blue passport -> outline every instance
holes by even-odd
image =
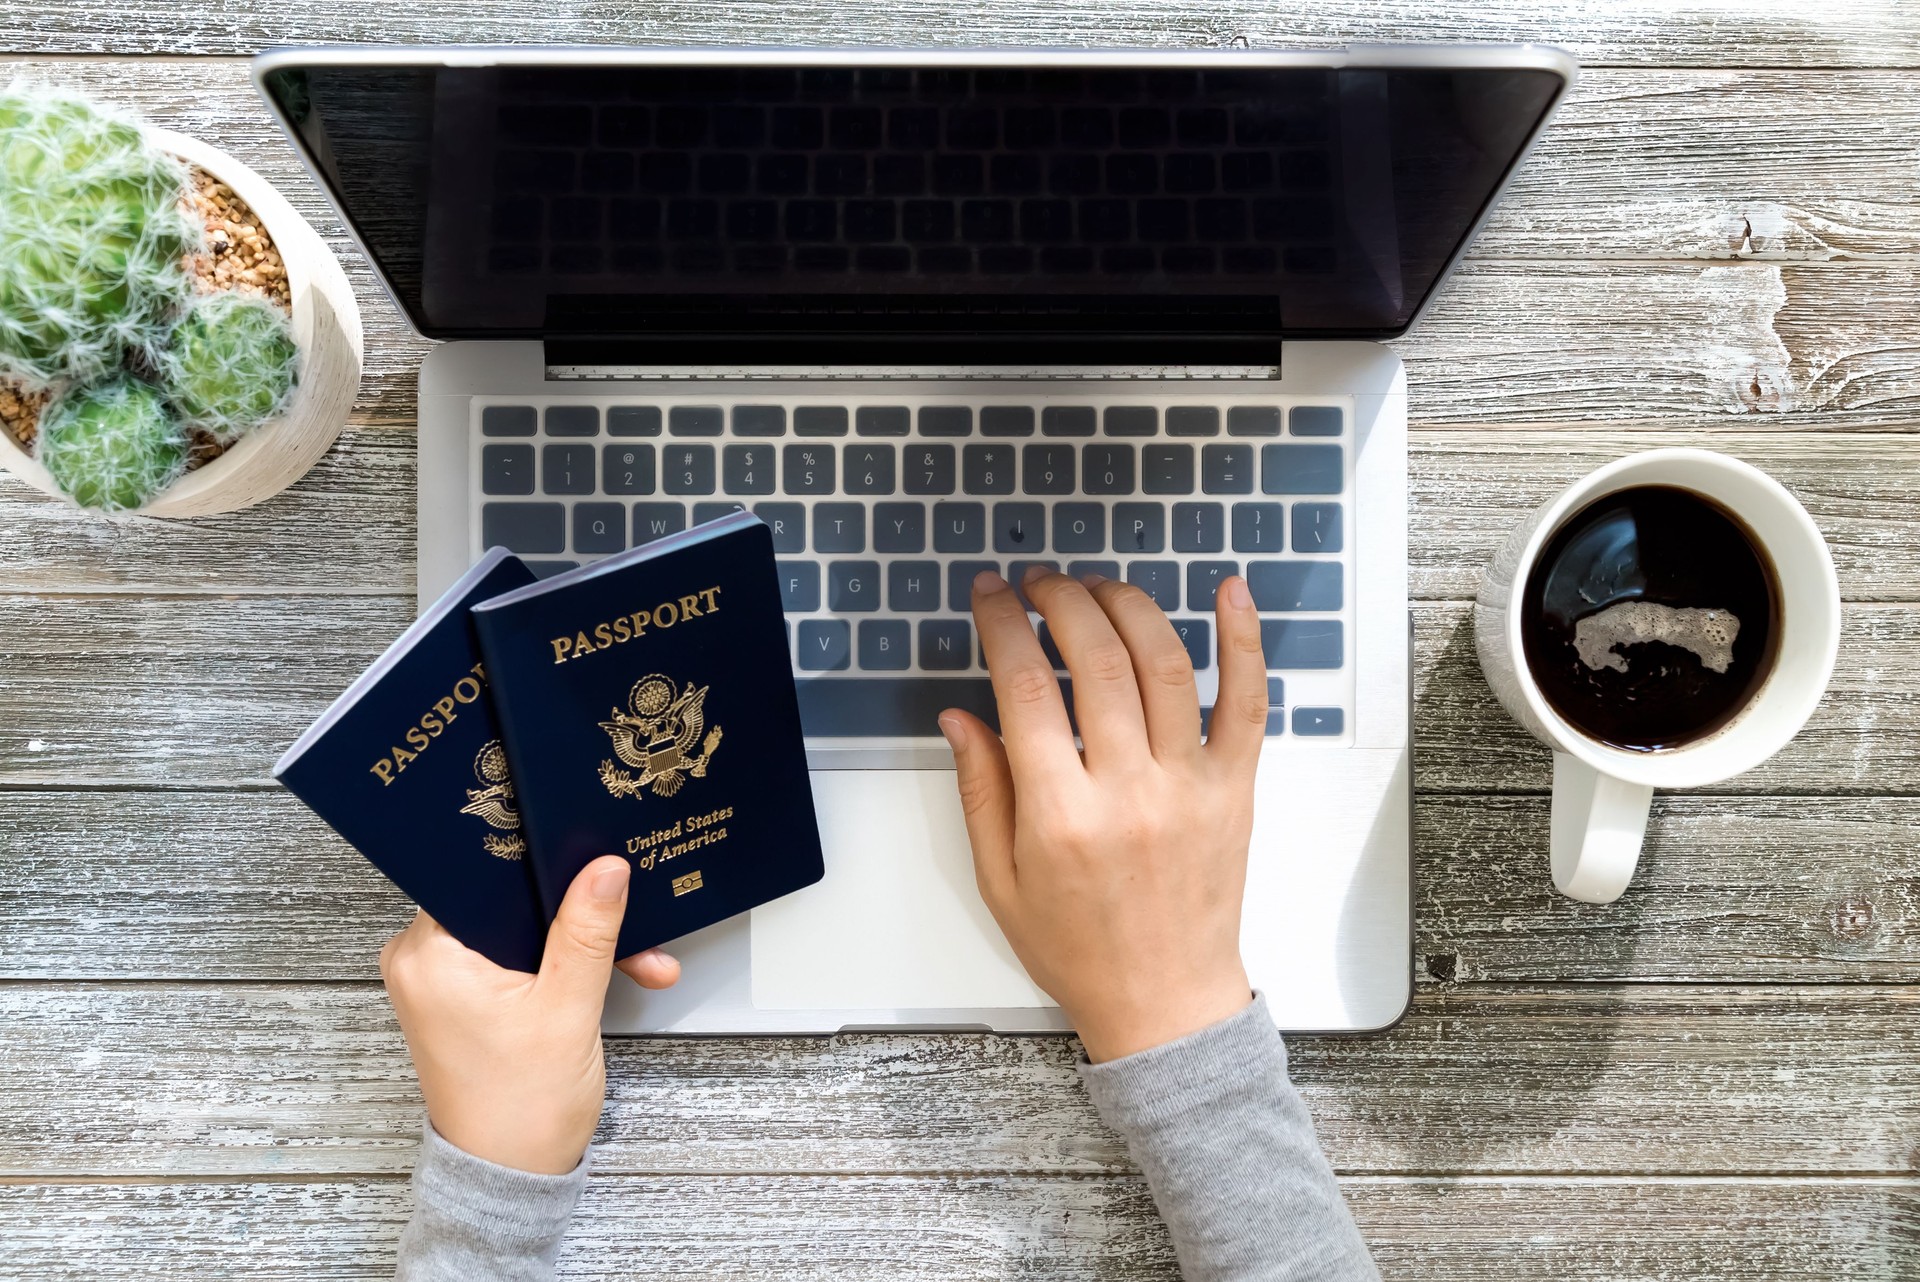
[[[272,774],[461,942],[504,967],[533,972],[539,965],[547,924],[529,868],[515,785],[487,695],[488,678],[471,628],[470,606],[531,582],[534,573],[505,550],[493,549],[432,606],[283,754]]]
[[[557,905],[581,867],[607,853],[623,855],[634,869],[618,955],[627,956],[724,919],[820,880],[823,865],[770,532],[757,518],[743,511],[480,603],[471,610],[520,803],[532,866],[543,903]]]

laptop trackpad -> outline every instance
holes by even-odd
[[[827,868],[822,882],[753,910],[751,917],[752,998],[757,1008],[786,1010],[969,1009],[1052,1006],[1051,1000],[1028,979],[979,897],[952,771],[830,770],[811,774]]]

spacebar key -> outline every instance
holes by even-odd
[[[885,737],[889,736],[940,737],[937,719],[940,711],[953,706],[973,713],[997,729],[999,719],[989,678],[854,678],[799,679],[796,686],[803,730],[808,737]]]

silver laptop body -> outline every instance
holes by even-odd
[[[614,980],[604,1026],[615,1033],[786,1033],[908,1027],[1058,1031],[1064,1018],[1015,962],[976,894],[947,751],[931,715],[950,702],[992,712],[962,585],[988,564],[1013,578],[1030,561],[1139,581],[1168,609],[1195,657],[1204,707],[1214,698],[1209,602],[1220,576],[1246,573],[1262,609],[1275,711],[1262,759],[1241,940],[1249,970],[1286,1030],[1359,1031],[1390,1026],[1411,999],[1411,782],[1405,370],[1381,338],[1405,331],[1451,269],[1574,74],[1564,54],[1533,47],[1295,53],[333,49],[266,54],[253,74],[416,328],[443,341],[424,360],[419,381],[419,600],[428,604],[492,543],[556,570],[745,505],[774,527],[828,869],[819,885],[672,944],[685,978],[664,994]]]

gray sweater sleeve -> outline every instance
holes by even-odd
[[[400,1240],[396,1277],[399,1282],[528,1282],[552,1278],[562,1236],[586,1182],[590,1152],[571,1173],[563,1175],[543,1175],[511,1169],[471,1155],[443,1138],[428,1124],[413,1179],[414,1213]]]
[[[1183,1039],[1102,1064],[1083,1064],[1080,1070],[1102,1119],[1122,1135],[1143,1172],[1168,1228],[1185,1282],[1378,1282],[1379,1277],[1315,1136],[1307,1108],[1288,1078],[1285,1051],[1263,997],[1257,997],[1244,1011]]]

